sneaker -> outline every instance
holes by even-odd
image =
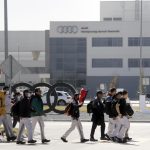
[[[99,140],[92,138],[91,139],[90,137],[90,141],[95,142]]]
[[[37,142],[38,141],[31,139],[33,140],[28,141],[29,144],[33,144]]]
[[[66,143],[68,142],[65,138],[61,137],[61,140]]]
[[[82,143],[88,142],[90,140],[88,139],[82,139],[81,142]]]
[[[43,143],[47,143],[51,141],[47,139],[43,139],[42,142]]]
[[[16,144],[25,144],[25,142],[21,141],[17,141]]]

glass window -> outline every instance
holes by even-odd
[[[106,17],[102,19],[105,21],[112,21],[112,18]]]
[[[123,45],[123,41],[121,37],[116,37],[118,38],[115,37],[113,38],[92,38],[92,46],[95,47],[121,47]]]
[[[140,59],[128,59],[128,67],[131,68],[135,68],[140,67]],[[148,68],[149,66],[150,68],[150,59],[146,58],[142,59],[142,67]]]
[[[117,17],[112,19],[115,21],[122,21],[122,18],[121,17]]]
[[[123,63],[122,59],[92,59],[92,68],[103,68],[108,67],[112,68],[115,67],[119,68],[123,67]]]
[[[128,46],[140,46],[140,37],[129,37],[128,40]],[[142,46],[150,46],[150,37],[143,37],[142,40]]]

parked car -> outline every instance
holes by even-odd
[[[58,97],[57,101],[57,105],[61,106],[65,106],[66,105],[70,102],[71,102],[72,98],[67,92],[63,91],[56,91]],[[44,94],[43,92],[42,99],[44,104],[47,104],[47,99],[46,101],[47,97],[47,92],[45,92]],[[51,104],[54,103],[54,96],[50,96],[50,100]]]

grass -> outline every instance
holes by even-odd
[[[80,112],[87,112],[87,106],[83,106],[80,108]],[[64,110],[66,106],[56,106],[56,109],[59,110]],[[133,108],[135,112],[139,112],[140,110],[139,106],[134,106]],[[44,110],[48,109],[49,107],[48,106],[44,106]],[[150,107],[147,107],[147,110],[150,110]]]

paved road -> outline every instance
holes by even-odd
[[[50,143],[46,145],[42,145],[40,142],[39,130],[37,127],[35,132],[36,136],[35,138],[39,141],[36,145],[27,145],[21,146],[23,145],[17,145],[14,143],[0,143],[0,149],[5,150],[18,150],[16,149],[23,150],[31,149],[34,150],[48,150],[46,149],[53,150],[96,150],[100,149],[105,150],[131,150],[145,150],[149,149],[150,143],[150,124],[148,123],[133,123],[131,124],[130,135],[133,139],[133,141],[129,143],[125,144],[119,144],[110,142],[100,141],[95,143],[91,142],[86,142],[88,143],[82,144],[80,143],[79,136],[77,130],[73,131],[73,132],[68,138],[69,142],[68,143],[64,143],[60,140],[60,136],[69,128],[70,124],[70,122],[47,122],[45,123],[46,129],[45,127],[47,138],[48,138],[52,139]],[[85,135],[85,137],[89,138],[91,123],[89,122],[83,122],[83,126]],[[98,128],[96,131],[95,138],[99,138],[100,134]]]
[[[50,121],[69,121],[70,119],[71,118],[67,116],[63,114],[64,115],[57,114],[53,112],[49,112],[51,113],[48,113],[46,118],[45,119],[45,120]],[[145,122],[150,122],[150,114],[147,114],[139,112],[135,112],[135,113],[131,119],[129,119],[133,122],[142,122],[140,121]],[[80,117],[82,121],[90,121],[91,119],[91,115],[87,114],[89,113],[83,112],[79,115],[82,117]],[[105,120],[108,121],[108,117],[109,116],[105,115]]]

